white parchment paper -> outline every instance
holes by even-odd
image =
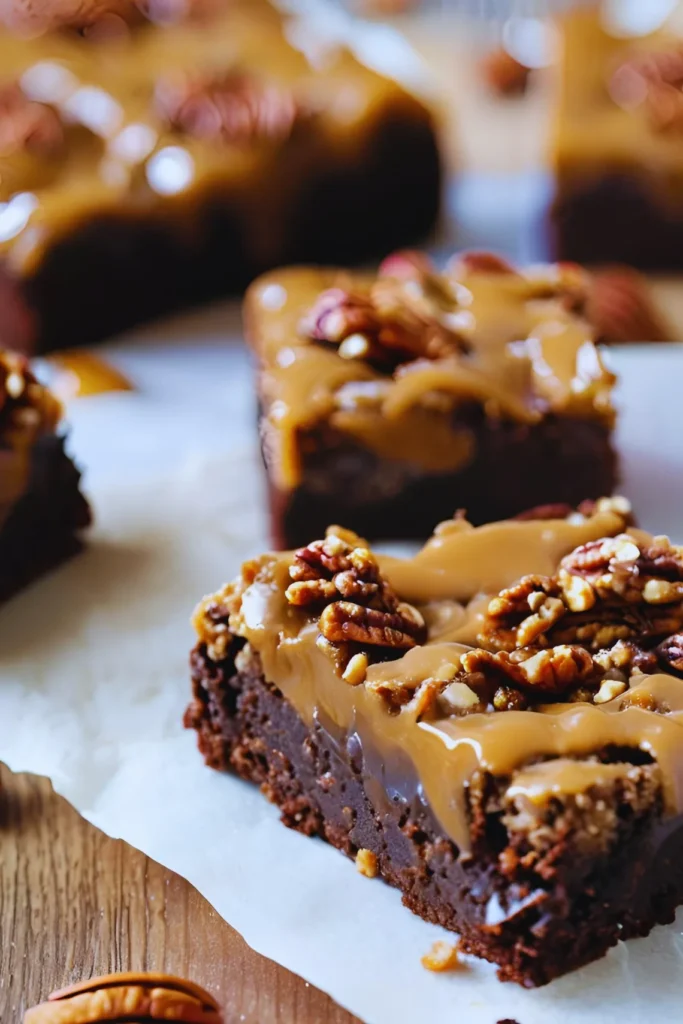
[[[253,407],[247,359],[242,347],[225,343],[225,327],[234,313],[222,311],[189,319],[134,346],[117,346],[109,354],[139,384],[139,393],[74,402],[72,447],[84,465],[98,520],[87,552],[0,610],[0,757],[14,769],[43,773],[87,818],[187,877],[256,949],[294,970],[372,1024],[400,1024],[427,1021],[490,1024],[509,1017],[523,1024],[628,1024],[679,1019],[683,988],[681,922],[614,949],[604,960],[534,993],[496,982],[493,968],[476,962],[454,975],[431,975],[420,966],[420,957],[442,933],[405,911],[395,890],[360,876],[349,861],[323,843],[302,837],[280,826],[276,810],[249,785],[206,769],[180,720],[189,695],[187,656],[193,637],[187,620],[195,602],[234,573],[242,559],[265,545],[261,483],[253,440]],[[679,450],[680,382],[683,377],[682,347],[615,351],[613,360],[623,374],[621,444],[625,454],[625,490],[635,500],[643,525],[682,537],[683,457]]]

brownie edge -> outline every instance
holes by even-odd
[[[201,643],[192,653],[193,699],[185,715],[185,725],[197,730],[200,750],[210,767],[233,771],[253,782],[280,808],[283,823],[310,836],[320,836],[352,858],[362,849],[374,854],[381,878],[401,890],[404,904],[425,919],[460,933],[462,950],[497,963],[499,978],[535,987],[604,955],[620,939],[647,934],[655,924],[670,922],[683,895],[683,879],[676,867],[683,852],[683,829],[680,818],[662,823],[658,767],[637,756],[628,772],[628,780],[607,794],[596,793],[590,815],[609,802],[615,812],[599,841],[589,839],[595,820],[589,817],[585,828],[568,832],[565,826],[578,809],[557,803],[553,820],[519,824],[503,796],[509,782],[481,774],[471,781],[468,796],[473,843],[472,856],[462,857],[423,801],[412,764],[404,763],[392,785],[392,797],[378,782],[382,768],[365,737],[338,734],[318,716],[310,727],[273,684],[265,679],[258,656],[237,639],[224,661],[213,662]],[[526,871],[517,854],[528,841],[551,837],[540,874]],[[634,754],[620,751],[622,761]]]

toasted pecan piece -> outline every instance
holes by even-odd
[[[376,558],[359,537],[350,531],[334,526],[327,529],[326,537],[296,551],[289,569],[290,583],[285,593],[288,602],[293,606],[311,610],[319,614],[319,626],[324,648],[337,655],[342,650],[344,655],[339,665],[342,676],[353,685],[362,682],[369,658],[382,656],[376,648],[399,650],[412,648],[426,639],[426,627],[420,612],[400,600],[382,574]],[[357,658],[365,654],[362,664]]]
[[[97,1024],[126,1020],[138,1022],[175,1020],[184,1024],[223,1024],[223,1017],[215,998],[195,984],[176,977],[161,974],[132,972],[105,976],[79,983],[51,994],[46,1002],[27,1011],[24,1018],[24,1024]]]

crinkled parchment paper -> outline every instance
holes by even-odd
[[[197,599],[235,573],[242,559],[264,547],[265,537],[260,476],[252,436],[253,407],[246,356],[241,348],[224,344],[224,313],[214,320],[204,318],[197,343],[191,350],[166,335],[163,348],[149,336],[143,347],[114,349],[114,358],[141,386],[137,395],[111,395],[74,403],[72,447],[89,470],[87,480],[98,520],[87,552],[0,610],[0,757],[14,769],[43,773],[89,819],[111,835],[122,837],[188,878],[255,948],[299,973],[372,1024],[405,1024],[428,1020],[488,1024],[510,1017],[524,1024],[635,1022],[678,1019],[683,993],[681,925],[659,928],[648,938],[619,946],[604,960],[534,993],[496,982],[493,968],[477,962],[452,975],[429,975],[419,958],[442,933],[405,911],[395,890],[360,876],[351,862],[321,842],[307,839],[280,826],[276,810],[251,786],[205,768],[180,720],[189,694],[187,655],[193,639],[187,619]],[[624,373],[628,411],[620,434],[627,452],[625,489],[635,498],[644,524],[676,534],[683,486],[677,429],[683,349],[614,353]],[[180,337],[199,328],[188,320],[177,332]]]

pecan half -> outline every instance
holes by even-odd
[[[619,641],[632,641],[647,648],[680,629],[683,624],[683,558],[665,537],[642,542],[628,533],[588,543],[576,549],[564,558],[556,575],[552,577],[528,576],[502,592],[489,603],[487,618],[477,640],[481,645],[492,650],[512,651],[532,644],[543,648],[559,644],[579,644],[592,651],[612,647]]]
[[[47,159],[59,156],[63,150],[65,141],[64,128],[59,116],[52,107],[29,99],[18,84],[14,83],[0,89],[0,157],[6,157],[22,151]]]
[[[677,674],[683,675],[683,633],[679,632],[665,639],[654,652],[663,670]]]
[[[71,1022],[98,1022],[128,1020],[144,1023],[161,1020],[181,1020],[190,1024],[222,1024],[223,1017],[215,998],[193,983],[168,975],[139,972],[130,972],[95,978],[51,994],[46,1002],[27,1011],[23,1024],[67,1024]]]
[[[683,47],[635,56],[620,66],[610,79],[609,90],[615,102],[626,109],[643,109],[654,130],[665,132],[683,130]]]
[[[426,627],[420,612],[400,600],[382,574],[377,559],[357,535],[340,527],[329,527],[325,538],[296,551],[289,572],[291,582],[285,593],[288,602],[296,607],[309,608],[320,613],[319,626],[324,648],[333,654],[344,653],[339,667],[344,675],[359,650],[378,661],[389,652],[407,650],[426,640]],[[363,679],[354,670],[347,681],[355,684]]]
[[[591,275],[585,307],[585,315],[595,329],[597,339],[605,344],[650,341],[671,341],[670,333],[654,303],[644,276],[632,268],[616,266],[602,269]]]
[[[155,94],[156,111],[173,129],[198,139],[243,145],[258,141],[282,142],[289,137],[300,114],[299,106],[289,90],[261,80],[253,75],[235,71],[221,76],[181,75],[164,78],[158,82]]]

